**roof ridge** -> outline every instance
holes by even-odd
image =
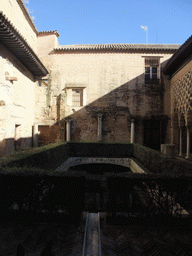
[[[40,31],[39,30],[38,35],[45,34],[55,34],[58,38],[60,35],[57,30],[51,30],[49,31]]]
[[[164,50],[169,51],[178,50],[180,46],[179,44],[131,44],[123,43],[121,44],[118,43],[114,44],[82,44],[64,45],[60,45],[57,47],[53,49],[57,51],[60,50]]]
[[[99,44],[68,44],[71,45],[79,45],[77,46],[86,45],[147,45],[145,46],[152,45],[176,45],[180,46],[180,44],[152,44],[138,43],[103,43]],[[59,45],[62,46],[69,46],[67,45]],[[40,31],[39,33],[41,33]]]

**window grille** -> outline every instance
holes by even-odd
[[[83,90],[81,89],[72,89],[72,106],[83,106]]]
[[[159,58],[146,58],[145,61],[145,65],[148,66],[159,66]]]

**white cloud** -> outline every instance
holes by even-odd
[[[35,20],[35,16],[33,15],[31,14],[33,14],[33,10],[32,10],[29,8],[27,8],[28,13],[29,13],[32,20]]]
[[[29,0],[23,0],[24,3],[27,4],[29,3]]]

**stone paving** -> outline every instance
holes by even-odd
[[[192,255],[192,234],[190,229],[181,228],[177,227],[153,226],[126,226],[122,225],[120,226],[105,223],[105,216],[103,216],[103,220],[101,220],[101,248],[102,256],[124,256],[126,255],[139,256],[187,256]]]

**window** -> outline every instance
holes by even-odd
[[[160,68],[159,67],[159,58],[145,58],[145,83],[148,84],[159,84],[160,77],[159,75],[160,71],[159,73]]]
[[[85,87],[81,86],[83,85],[78,86],[71,84],[70,85],[65,87],[64,90],[65,90],[67,95],[66,94],[67,98],[67,102],[66,102],[68,106],[75,107],[83,107],[81,106],[85,105],[85,100],[86,96],[85,91]]]
[[[46,79],[40,79],[42,80],[38,80],[38,83],[39,87],[43,86],[41,87],[46,87],[47,86],[48,88],[48,80]]]
[[[83,89],[72,89],[72,106],[83,106]]]

